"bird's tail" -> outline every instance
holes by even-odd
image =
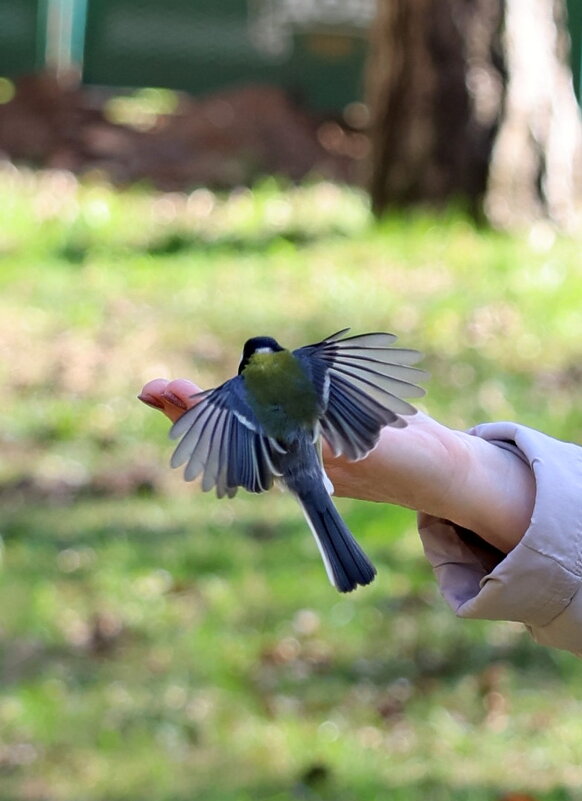
[[[376,570],[356,541],[335,507],[329,495],[322,484],[313,486],[309,491],[296,494],[308,523],[314,535],[331,582],[341,592],[350,592],[360,585],[366,585],[372,582],[376,574]]]

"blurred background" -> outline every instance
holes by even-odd
[[[218,501],[169,470],[168,422],[134,399],[145,380],[186,376],[210,387],[234,374],[243,340],[263,332],[294,348],[343,328],[395,331],[404,347],[420,348],[432,375],[422,408],[449,426],[465,428],[482,421],[514,419],[564,439],[582,442],[582,266],[580,256],[580,91],[582,3],[549,0],[466,2],[455,0],[330,0],[315,2],[168,0],[0,0],[0,371],[2,378],[0,488],[0,801],[296,801],[417,801],[572,801],[582,798],[582,704],[579,660],[535,645],[519,624],[457,621],[440,597],[419,545],[413,513],[400,508],[340,500],[338,506],[380,571],[374,585],[345,597],[332,591],[296,504],[280,493]]]

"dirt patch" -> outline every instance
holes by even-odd
[[[230,188],[251,183],[264,175],[281,175],[296,182],[310,175],[351,183],[359,183],[367,150],[367,136],[338,121],[315,116],[296,104],[283,90],[273,86],[248,86],[225,91],[203,98],[181,95],[174,113],[157,115],[148,131],[113,122],[106,115],[106,104],[112,94],[56,80],[53,75],[24,76],[17,81],[13,98],[0,106],[0,153],[9,160],[30,163],[38,167],[67,169],[77,174],[101,172],[117,185],[146,181],[158,189],[172,191],[203,185],[215,188]]]

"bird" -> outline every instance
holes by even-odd
[[[400,396],[419,398],[426,393],[417,383],[429,375],[423,370],[413,366],[423,355],[416,350],[392,347],[397,338],[394,334],[378,332],[349,336],[347,327],[316,343],[288,351],[270,336],[255,336],[245,342],[237,374],[219,386],[194,394],[195,405],[184,413],[172,426],[169,437],[180,440],[171,457],[172,468],[184,466],[184,477],[187,482],[202,476],[202,491],[215,490],[217,497],[233,497],[240,486],[252,493],[263,493],[277,483],[295,495],[317,543],[329,580],[339,592],[346,593],[372,582],[377,571],[350,531],[332,501],[333,486],[325,472],[322,457],[322,437],[326,440],[333,454],[354,461],[364,458],[377,444],[383,426],[406,427],[404,416],[415,414],[416,408]]]

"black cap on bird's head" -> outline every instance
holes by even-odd
[[[259,336],[247,340],[244,345],[241,359],[238,370],[238,374],[240,375],[249,362],[252,356],[257,353],[279,352],[285,350],[274,338],[266,336]]]

